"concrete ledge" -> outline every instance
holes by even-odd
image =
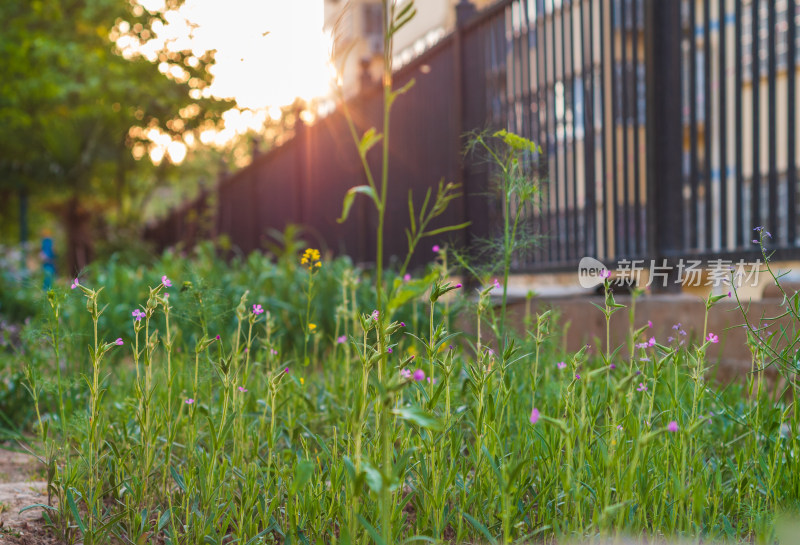
[[[667,345],[669,337],[685,339],[687,343],[699,341],[703,337],[704,315],[704,304],[699,297],[686,294],[644,295],[636,300],[634,328],[646,326],[649,319],[653,324],[652,329],[646,332],[647,338],[654,336],[659,343]],[[719,363],[718,373],[721,380],[733,380],[745,378],[751,369],[752,357],[746,344],[745,321],[735,300],[722,299],[709,312],[707,330],[719,336],[719,344],[711,345],[707,352],[710,361]],[[593,354],[605,349],[605,319],[602,313],[590,304],[604,305],[603,297],[594,296],[568,297],[534,297],[531,302],[531,312],[536,313],[550,307],[559,313],[558,326],[565,337],[566,350],[574,351],[589,343]],[[612,347],[627,344],[632,297],[625,295],[615,297],[617,303],[627,306],[613,315],[610,321],[610,334]],[[759,324],[761,316],[774,317],[785,313],[780,299],[772,298],[749,303],[748,315],[751,323]],[[510,323],[522,325],[525,312],[526,302],[517,300],[509,305]],[[673,328],[678,322],[687,335],[683,338]],[[783,318],[776,323],[789,327],[790,319]],[[627,358],[627,349],[620,352]],[[774,331],[779,326],[775,325],[770,328]]]

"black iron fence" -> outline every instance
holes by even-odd
[[[797,58],[800,0],[502,0],[475,15],[467,2],[460,2],[457,30],[395,74],[396,86],[415,78],[416,85],[393,109],[387,255],[402,255],[405,250],[406,202],[409,189],[418,198],[440,179],[463,183],[465,197],[452,205],[442,223],[472,222],[470,228],[454,236],[454,244],[467,245],[477,237],[491,237],[501,218],[492,199],[487,198],[490,174],[486,166],[461,155],[466,130],[505,128],[538,142],[544,151],[536,160],[545,188],[541,204],[528,212],[529,220],[543,238],[535,250],[517,257],[517,270],[572,268],[586,254],[611,262],[618,259],[671,259],[699,255],[734,259],[754,252],[752,228],[762,225],[770,231],[780,256],[799,257],[797,228]],[[336,112],[309,127],[301,126],[295,138],[220,184],[213,206],[214,224],[207,232],[226,234],[243,252],[261,248],[266,231],[293,223],[307,225],[311,241],[364,262],[374,259],[374,214],[365,201],[358,202],[347,224],[336,224],[345,190],[366,182],[342,114]],[[186,240],[187,211],[202,217],[197,203],[175,213],[151,231],[151,238],[163,246]],[[381,125],[382,93],[369,88],[350,103],[359,130]]]

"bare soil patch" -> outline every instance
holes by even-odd
[[[21,513],[21,510],[30,505],[47,503],[46,484],[41,475],[41,467],[35,457],[21,452],[0,449],[0,543],[19,545],[49,545],[59,543],[56,539],[44,529],[40,509],[30,509]]]

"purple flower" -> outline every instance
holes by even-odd
[[[432,251],[435,253],[441,252],[440,251],[441,249],[439,245],[435,245],[432,247]]]
[[[403,276],[403,281],[406,282],[410,281],[411,279],[411,275],[407,273]]]
[[[289,373],[289,369],[287,366],[284,370],[284,373]]]
[[[216,335],[215,339],[218,341],[222,339],[221,338],[220,335]]]
[[[262,314],[264,311],[261,304],[255,304],[252,306],[252,310],[253,314],[258,315]]]
[[[371,314],[371,318],[375,321],[378,321],[379,317],[379,312],[376,308]]]
[[[114,344],[119,345],[117,346],[122,346],[124,343],[122,339],[121,338],[117,338],[114,342]]]
[[[337,344],[343,344],[347,342],[347,337],[346,335],[342,335],[337,338]]]
[[[537,408],[533,408],[529,419],[531,424],[536,424],[540,418],[540,412]]]
[[[193,398],[189,398],[184,402],[188,405],[192,405],[195,401]]]
[[[493,287],[499,289],[501,288],[501,286],[497,278],[496,277],[493,281]]]
[[[405,368],[400,370],[400,376],[405,379],[410,379],[412,376],[412,372]]]
[[[653,326],[653,322],[650,320],[647,321],[648,328],[652,328]]]
[[[676,330],[676,331],[681,329],[681,323],[678,323],[672,326],[673,331],[674,330]]]
[[[732,297],[732,292],[730,291],[727,292],[727,297],[730,298]]]
[[[390,346],[387,350],[387,352],[391,354],[393,351],[393,350]]]
[[[674,433],[678,431],[679,427],[676,421],[672,421],[671,420],[667,426],[667,430],[670,432]]]
[[[575,375],[575,379],[578,380],[580,380],[581,377],[580,376],[577,372]]]
[[[564,362],[562,361],[557,363],[557,368],[559,369],[563,369],[567,367],[567,364]]]
[[[75,289],[80,285],[79,281],[80,280],[76,277],[70,287],[74,290]]]
[[[172,286],[172,284],[171,282],[166,275],[163,275],[161,279],[161,283],[166,287],[168,288]]]
[[[421,369],[416,369],[413,374],[413,378],[414,380],[419,382],[425,380],[425,374],[423,370]]]
[[[455,288],[460,288],[463,286],[461,285],[463,284],[459,283],[457,284],[456,284]]]
[[[609,366],[609,367],[611,370],[616,369],[616,365],[612,363]]]
[[[718,336],[713,333],[708,333],[706,340],[714,344],[718,343],[720,341],[719,340]]]
[[[623,430],[623,426],[622,425],[618,425],[617,427],[617,431],[618,430],[622,431]]]
[[[279,352],[275,349],[271,349],[270,352],[273,355],[277,355],[278,353]]]
[[[144,312],[143,311],[139,309],[135,309],[131,314],[135,321],[141,321],[142,318],[146,316]]]
[[[605,279],[610,278],[611,274],[610,270],[606,269],[602,269],[599,274],[600,278]]]
[[[655,346],[656,342],[655,338],[653,337],[651,337],[648,341],[647,343],[649,347],[651,347]]]
[[[248,391],[247,389],[242,386],[239,386],[238,389],[240,392],[244,392],[243,393]]]
[[[675,339],[674,337],[670,336],[667,338],[667,342],[670,343],[672,343]]]
[[[406,327],[406,324],[404,322],[400,322],[400,326],[402,327]]]
[[[636,390],[642,392],[647,391],[648,387],[643,383],[640,382],[639,385],[640,386],[636,388]]]
[[[753,238],[752,243],[757,244],[759,243],[759,241],[755,239],[754,240]]]

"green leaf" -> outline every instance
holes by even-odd
[[[170,518],[171,512],[171,508],[167,508],[162,514],[159,518],[157,529],[157,532],[161,532],[166,525]]]
[[[428,231],[425,232],[424,236],[428,237],[433,236],[447,232],[463,229],[467,227],[471,224],[471,220],[460,224],[447,226]]]
[[[369,534],[371,538],[375,541],[376,545],[386,545],[386,544],[382,537],[376,529],[360,514],[358,514],[358,519],[361,524],[366,530]]]
[[[295,466],[295,474],[291,489],[291,494],[294,495],[309,482],[313,473],[313,462],[306,460],[302,460]]]
[[[421,427],[433,430],[442,430],[442,423],[431,414],[419,407],[413,406],[392,410],[393,414],[397,415],[402,419],[417,425]]]
[[[366,475],[366,483],[373,492],[378,493],[383,489],[383,477],[379,470],[373,466],[370,462],[364,460],[363,465],[364,471]]]
[[[76,504],[73,493],[71,488],[68,488],[66,494],[68,504],[73,515],[82,533],[86,533],[86,528],[81,518],[80,513]]]
[[[379,204],[376,193],[371,186],[356,186],[349,189],[346,194],[343,201],[343,208],[341,217],[337,219],[337,223],[343,223],[347,219],[355,197],[357,193],[365,194],[371,198],[377,207]]]
[[[383,134],[376,133],[376,128],[371,128],[365,132],[361,140],[358,145],[358,149],[359,153],[362,157],[366,155],[368,151],[378,143],[383,138]]]
[[[487,539],[489,543],[496,545],[496,541],[486,527],[472,516],[465,512],[462,512],[462,514],[467,521]]]
[[[186,487],[185,482],[182,476],[176,471],[174,467],[170,466],[170,471],[173,478],[176,483],[182,492],[186,493]]]

